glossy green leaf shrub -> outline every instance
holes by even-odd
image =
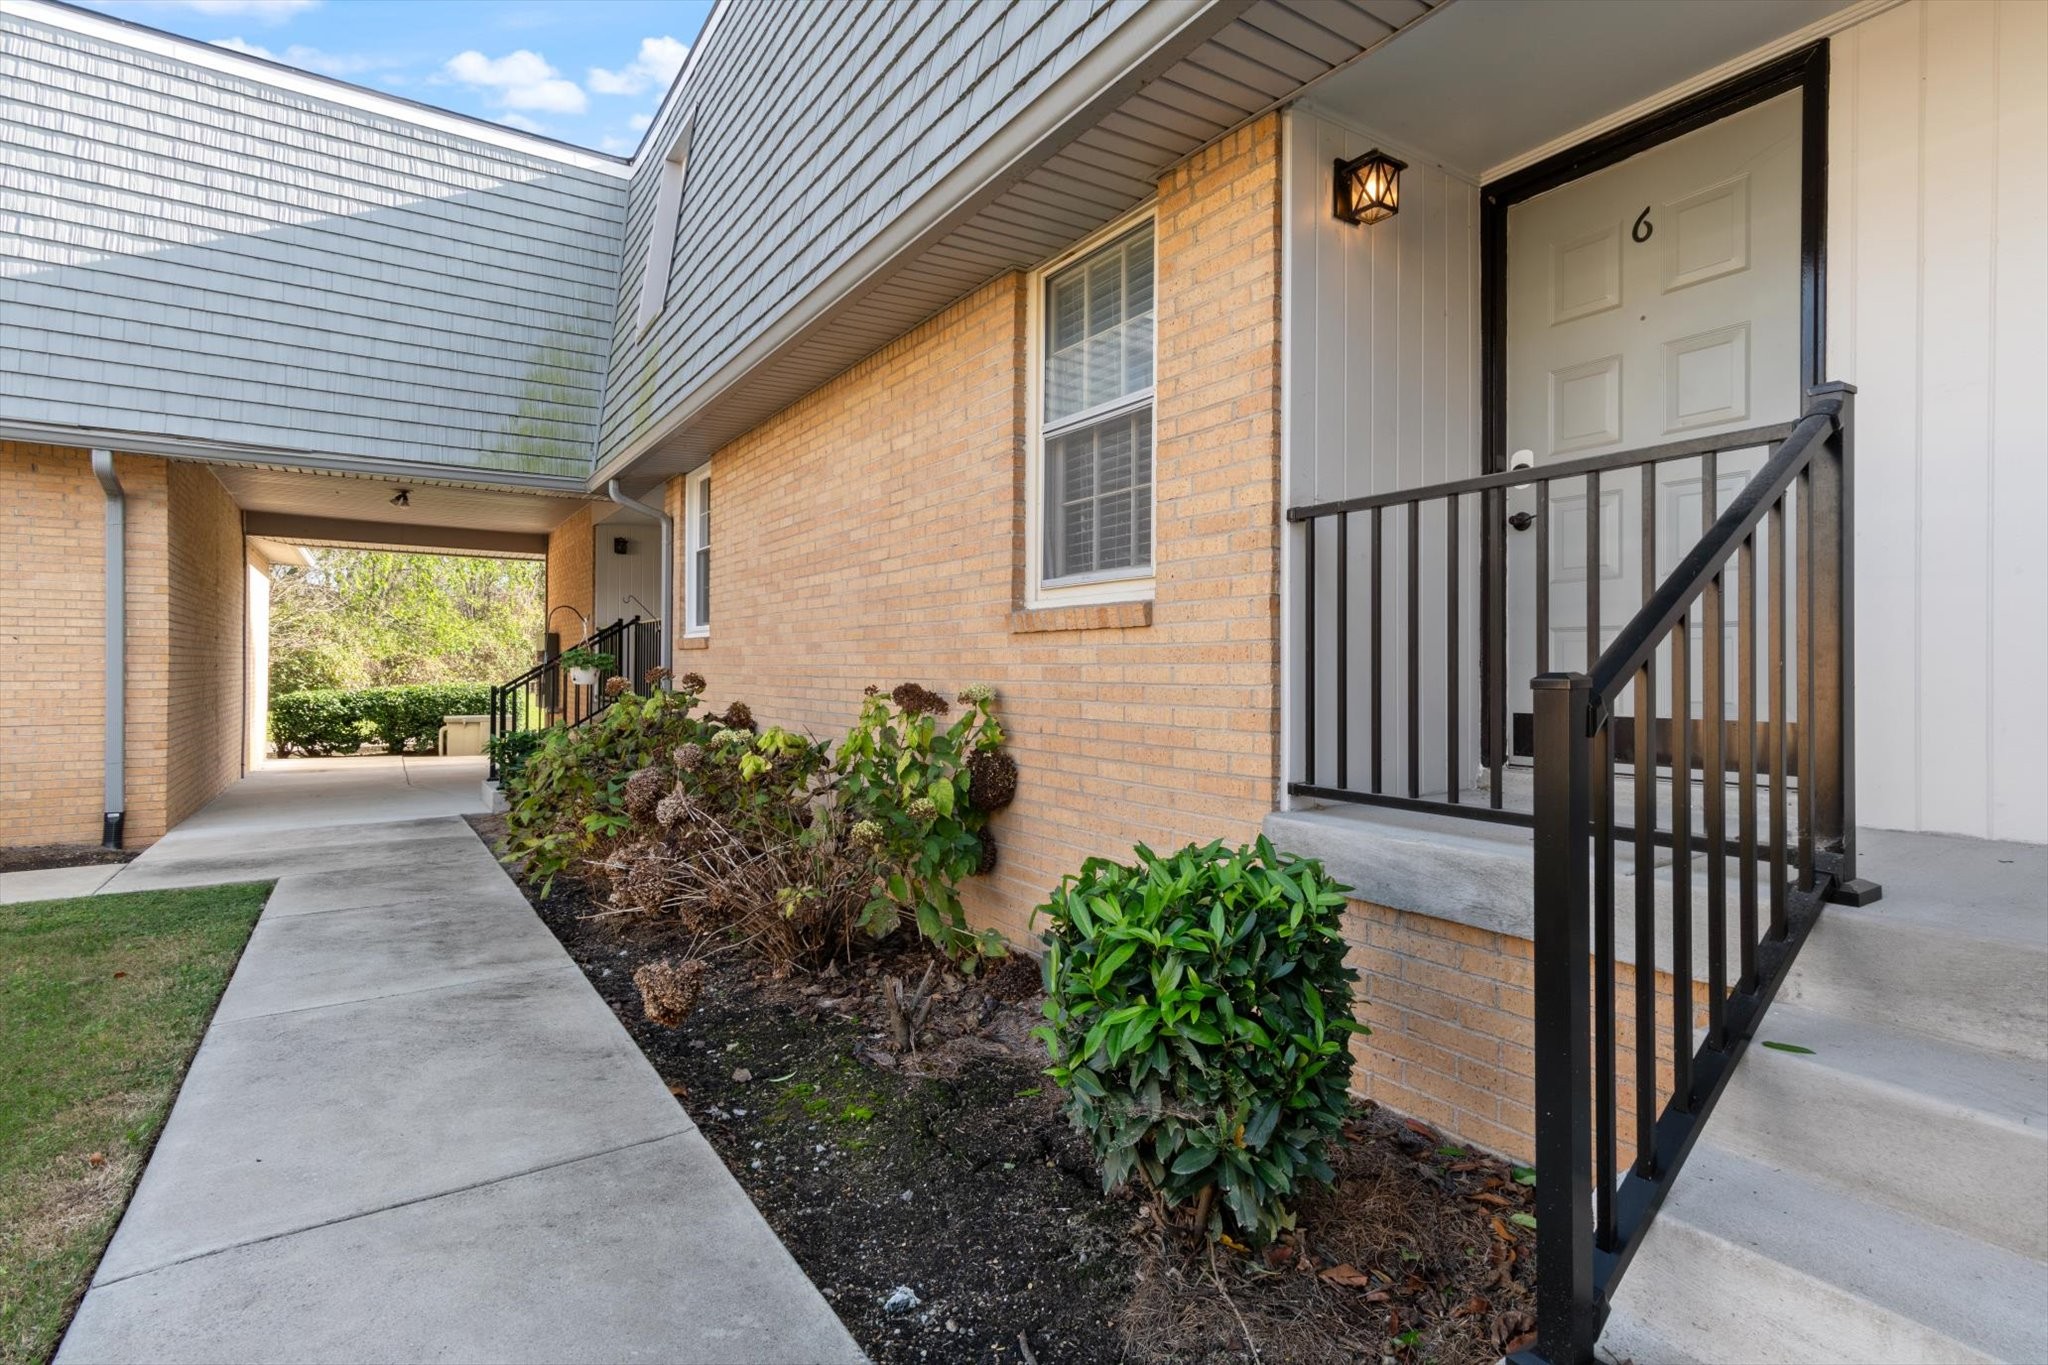
[[[1288,1205],[1306,1179],[1332,1179],[1323,1149],[1348,1112],[1349,1035],[1366,1030],[1353,1019],[1353,972],[1339,928],[1346,892],[1314,861],[1277,853],[1263,836],[1252,847],[1192,846],[1163,857],[1140,845],[1133,865],[1092,858],[1038,910],[1053,920],[1045,935],[1046,1024],[1035,1031],[1052,1055],[1049,1073],[1067,1093],[1067,1114],[1091,1139],[1109,1190],[1137,1178],[1172,1207],[1191,1203],[1261,1243],[1292,1224]]]

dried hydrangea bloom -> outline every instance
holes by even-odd
[[[693,743],[685,743],[675,749],[672,756],[677,768],[685,772],[695,771],[702,766],[706,752],[701,744]]]
[[[626,812],[634,821],[645,822],[654,818],[657,806],[669,789],[670,783],[664,774],[657,769],[649,767],[637,770],[628,779],[623,789],[622,800]]]
[[[997,866],[998,856],[997,844],[992,833],[985,829],[977,834],[980,845],[980,852],[975,875],[984,876],[991,874]]]
[[[671,828],[686,818],[690,809],[690,796],[682,786],[678,785],[658,802],[655,811],[655,821],[664,828]]]
[[[650,687],[657,687],[662,683],[670,679],[673,675],[672,670],[665,666],[657,665],[646,670],[644,676],[646,684]]]
[[[750,708],[743,701],[734,701],[727,708],[722,718],[725,725],[731,730],[751,732],[757,728]]]
[[[676,681],[681,689],[694,693],[701,693],[707,685],[703,676],[696,672],[692,671],[682,674]]]
[[[633,980],[640,993],[646,1017],[656,1025],[667,1028],[678,1028],[692,1011],[701,993],[705,966],[701,960],[678,961],[665,959],[645,964],[634,972]]]
[[[946,714],[952,705],[942,697],[917,683],[905,682],[893,689],[890,695],[893,702],[907,715],[929,714],[934,716]]]
[[[992,685],[984,683],[975,683],[964,688],[957,699],[963,704],[985,704],[995,702],[996,692]]]
[[[910,802],[906,809],[910,818],[921,823],[932,821],[938,817],[938,808],[930,798],[920,797]]]
[[[1010,804],[1015,794],[1018,772],[1015,761],[1005,752],[998,750],[984,750],[971,755],[967,765],[970,778],[969,800],[976,809],[992,813]]]
[[[602,687],[606,697],[615,698],[621,695],[628,689],[629,685],[624,677],[615,676],[606,680]]]

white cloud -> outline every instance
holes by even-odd
[[[638,140],[614,135],[606,135],[600,141],[600,150],[616,155],[627,155],[634,152]]]
[[[489,58],[474,50],[466,51],[449,60],[443,68],[448,76],[466,85],[495,92],[497,106],[511,110],[531,110],[563,114],[581,114],[587,109],[587,98],[582,88],[561,76],[540,54],[521,49],[499,58]]]
[[[644,37],[633,61],[621,70],[613,71],[592,67],[587,71],[587,84],[593,93],[605,95],[637,95],[650,88],[665,90],[681,69],[689,51],[688,45],[670,36]]]
[[[182,10],[212,17],[246,17],[268,24],[282,23],[294,15],[316,7],[321,0],[142,0],[126,8]]]
[[[361,54],[339,54],[327,53],[305,45],[293,44],[280,51],[273,51],[237,36],[215,41],[213,45],[247,55],[279,62],[305,70],[338,77],[356,75],[399,64],[393,59]]]
[[[500,118],[499,122],[507,126],[534,134],[544,134],[548,131],[545,126],[532,119],[516,113],[507,113]]]
[[[632,115],[628,121],[628,127],[637,132],[643,132],[652,124],[652,115],[642,113]]]

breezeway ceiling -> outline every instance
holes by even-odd
[[[1309,97],[1342,120],[1421,152],[1476,180],[1593,122],[1844,10],[1855,0],[1451,0],[1427,23],[1325,79]]]
[[[1213,21],[1194,47],[1055,146],[1041,148],[1035,161],[945,221],[846,297],[818,308],[805,330],[714,395],[680,426],[631,460],[631,482],[637,487],[694,467],[723,445],[984,283],[1010,270],[1031,268],[1146,200],[1165,170],[1243,122],[1290,99],[1301,87],[1376,47],[1427,15],[1446,0],[1223,0],[1210,6]]]
[[[251,533],[294,544],[528,556],[543,550],[546,534],[591,501],[586,498],[449,482],[308,471],[256,465],[211,464],[213,472],[242,511]],[[401,489],[407,493],[406,506],[396,506],[390,501]]]

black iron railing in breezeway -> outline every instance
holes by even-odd
[[[614,621],[573,646],[611,656],[614,664],[598,671],[594,684],[577,685],[552,636],[541,661],[521,675],[490,689],[489,777],[498,780],[505,737],[559,725],[578,726],[612,704],[604,684],[614,677],[624,677],[637,694],[647,691],[646,671],[662,661],[660,623],[643,622],[636,617]]]
[[[1562,1365],[1589,1361],[1614,1288],[1824,900],[1868,902],[1878,889],[1855,878],[1851,475],[1853,388],[1833,383],[1812,389],[1798,421],[1301,508],[1298,676],[1303,720],[1291,758],[1291,794],[1533,826],[1539,1343],[1517,1360]],[[1630,1001],[1617,1001],[1617,872],[1632,883]],[[1703,910],[1706,1040],[1696,1048],[1695,909]],[[1617,820],[1617,767],[1625,775],[1628,824]],[[1666,961],[1658,962],[1659,914],[1668,915]],[[1532,771],[1509,770],[1515,755],[1533,758]],[[1722,480],[1753,470],[1730,495]]]

